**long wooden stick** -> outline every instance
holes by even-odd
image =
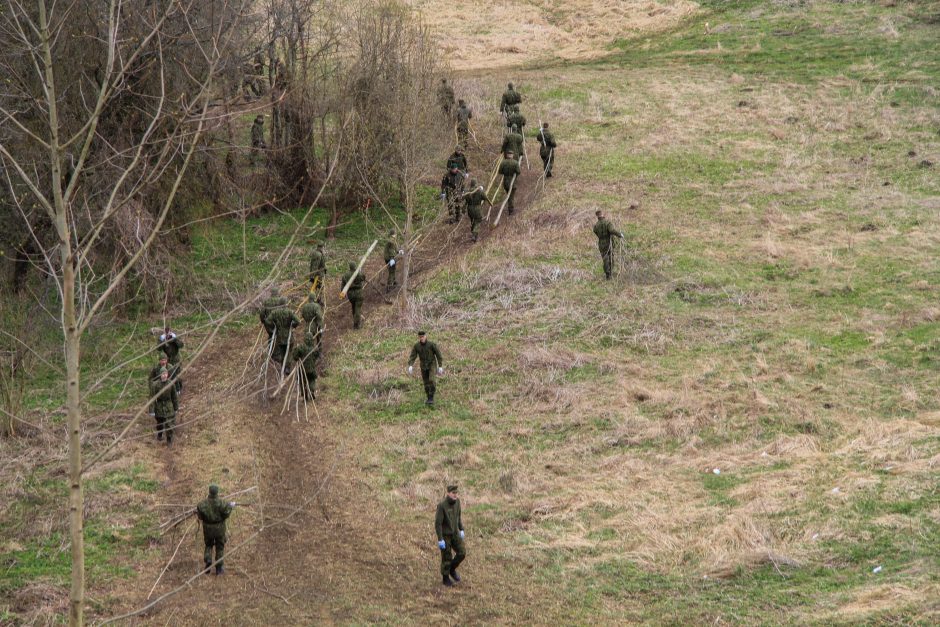
[[[191,527],[197,521],[193,520],[190,524],[184,531],[171,557],[157,578],[145,599],[149,601],[155,589],[170,566],[175,559],[176,556]]]
[[[340,295],[345,298],[350,286],[360,272],[365,262],[376,246],[379,240],[377,238],[362,257],[358,265],[348,281],[347,282],[342,289]]]
[[[493,224],[494,227],[498,225],[504,210],[512,194],[514,185],[517,175],[514,174],[512,179],[510,185],[509,189]]]
[[[485,192],[488,197],[490,194],[490,189],[497,178],[499,167],[501,160],[501,156],[498,156],[496,162],[493,173],[491,177],[490,181],[487,185]]]

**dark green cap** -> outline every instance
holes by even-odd
[[[458,486],[456,485],[448,485],[447,488],[447,492],[457,492],[458,490]]]
[[[218,496],[219,491],[219,487],[217,485],[213,484],[209,486],[209,495],[215,497],[213,496]]]

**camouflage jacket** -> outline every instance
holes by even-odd
[[[349,287],[347,294],[347,298],[351,300],[359,298],[362,298],[362,291],[364,288],[366,282],[366,278],[363,272],[361,270]],[[341,283],[341,288],[345,286],[352,276],[354,270],[349,270],[343,277]]]
[[[197,506],[197,516],[204,526],[212,530],[224,533],[226,521],[231,514],[232,508],[230,504],[217,497],[209,497],[201,501]]]
[[[439,541],[442,540],[447,536],[453,536],[463,529],[460,500],[458,499],[452,502],[446,497],[438,503],[435,519],[435,530]]]
[[[465,155],[455,152],[450,155],[447,161],[447,169],[456,168],[462,171],[466,171],[468,163]]]
[[[469,128],[469,120],[473,118],[472,111],[468,106],[465,105],[458,108],[456,112],[456,116],[458,127],[465,129]]]
[[[159,379],[150,381],[150,396],[152,397],[158,394],[152,404],[152,408],[154,413],[157,418],[166,418],[173,417],[179,409],[178,396],[174,385],[168,381],[164,382]],[[160,393],[161,389],[168,385],[167,389]]]
[[[264,301],[259,311],[259,319],[269,334],[274,331],[274,327],[268,322],[268,318],[271,312],[277,308],[287,305],[287,300],[281,296],[271,296]]]
[[[549,148],[549,149],[557,147],[554,137],[550,130],[544,129],[540,129],[536,134],[536,138],[539,143],[544,148]]]
[[[305,332],[311,333],[315,335],[319,333],[323,323],[323,314],[322,309],[318,303],[312,300],[305,303],[301,308],[300,312],[303,319],[306,324]]]
[[[507,89],[502,96],[500,108],[500,112],[506,111],[509,106],[521,103],[522,99],[519,93],[513,89]]]
[[[309,267],[309,277],[311,281],[315,277],[319,277],[321,283],[322,283],[326,274],[326,264],[324,252],[321,249],[317,248],[312,252]]]
[[[619,238],[623,237],[622,233],[614,228],[610,221],[606,219],[598,219],[593,228],[594,233],[598,239],[598,248],[602,253],[606,252],[610,249],[611,241],[611,237],[614,236]]]
[[[503,159],[499,167],[498,173],[503,177],[503,186],[508,189],[513,176],[518,177],[521,173],[521,169],[517,160],[513,159]]]
[[[483,204],[483,203],[488,201],[483,189],[479,187],[464,197],[468,210],[477,208]]]
[[[266,319],[266,326],[270,326],[276,338],[275,343],[279,345],[287,345],[292,334],[292,329],[301,325],[301,320],[287,306],[282,306],[275,309],[269,313]]]
[[[520,113],[513,112],[507,116],[507,127],[511,128],[515,126],[521,134],[522,133],[526,124],[526,119],[524,115]]]
[[[383,257],[386,264],[393,259],[398,255],[398,248],[392,240],[387,240],[383,252]]]
[[[317,362],[320,354],[319,350],[314,344],[305,342],[294,347],[291,354],[292,363],[302,363],[305,373],[308,377],[313,374],[315,375]]]
[[[514,132],[506,135],[504,139],[501,147],[501,151],[504,155],[510,149],[516,157],[522,156],[523,150],[524,137],[518,133]]]

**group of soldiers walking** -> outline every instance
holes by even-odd
[[[327,262],[323,241],[313,241],[308,274],[309,292],[296,309],[275,285],[259,308],[259,320],[268,337],[265,365],[274,364],[282,377],[296,370],[305,400],[315,400],[318,362],[322,353],[324,324],[324,295],[327,276]],[[472,110],[462,98],[455,105],[453,88],[443,79],[438,94],[443,114],[453,117],[459,143],[449,159],[440,187],[451,223],[458,223],[465,211],[469,220],[472,242],[478,240],[483,204],[494,205],[483,185],[471,173],[464,147],[471,133]],[[157,439],[172,444],[182,382],[180,375],[182,341],[167,325],[158,340],[159,364],[150,371],[151,414],[156,418]],[[527,121],[521,110],[522,97],[510,82],[500,101],[500,115],[505,117],[506,129],[496,172],[500,177],[508,213],[513,215],[515,194],[522,172],[521,161],[525,154],[525,130]],[[441,562],[440,571],[444,587],[462,581],[457,569],[466,557],[465,534],[457,485],[450,484],[437,507],[434,525]],[[236,504],[221,499],[218,486],[210,485],[208,497],[199,503],[195,511],[203,528],[205,573],[214,565],[216,574],[222,575],[227,520]],[[427,406],[433,407],[437,390],[436,379],[444,373],[442,352],[422,329],[407,359],[407,374],[413,374],[416,361],[422,378]],[[354,330],[361,327],[364,291],[369,282],[360,265],[350,262],[341,280],[341,296],[350,302]],[[597,238],[606,279],[613,275],[613,240],[624,235],[598,210],[593,231]],[[551,178],[557,144],[548,123],[544,121],[535,133],[542,165],[542,177]],[[397,260],[404,252],[395,240],[395,232],[391,230],[382,250],[387,274],[386,293],[397,286]],[[252,146],[256,151],[264,149],[263,117],[258,116],[251,132]]]

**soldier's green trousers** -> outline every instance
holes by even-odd
[[[274,344],[271,356],[273,360],[279,364],[282,364],[288,353],[289,345],[287,344]]]
[[[512,185],[511,191],[509,188],[510,180],[504,178],[503,188],[506,193],[508,193],[508,199],[507,208],[510,214],[514,212],[514,199],[518,185],[518,176],[515,181]]]
[[[479,227],[482,221],[482,215],[479,206],[475,206],[469,207],[467,212],[470,221],[471,231],[471,236],[473,241],[477,241],[478,237]]]
[[[422,368],[421,372],[424,385],[424,389],[427,396],[428,400],[432,400],[436,392],[435,371],[431,369],[426,370]]]
[[[224,554],[225,541],[226,541],[224,528],[220,529],[217,525],[207,524],[203,524],[204,540],[205,545],[204,554],[204,564],[208,567],[213,561],[218,560],[217,569],[221,567]],[[213,560],[213,548],[215,553],[215,556]]]
[[[388,265],[388,277],[386,289],[390,290],[397,285],[396,274],[396,265]]]
[[[363,300],[361,292],[357,295],[349,294],[347,296],[351,305],[353,320],[353,329],[359,329],[361,325],[361,312]]]
[[[441,572],[442,576],[447,575],[456,570],[459,565],[465,560],[466,553],[463,541],[458,535],[445,535],[444,539],[447,547],[441,551]]]
[[[175,413],[169,416],[155,416],[157,424],[156,428],[157,432],[158,440],[162,440],[165,434],[168,443],[172,443],[174,432],[176,418]]]
[[[612,245],[609,245],[605,248],[600,248],[600,252],[603,262],[603,267],[606,278],[611,278],[612,274],[612,263],[613,249]]]

